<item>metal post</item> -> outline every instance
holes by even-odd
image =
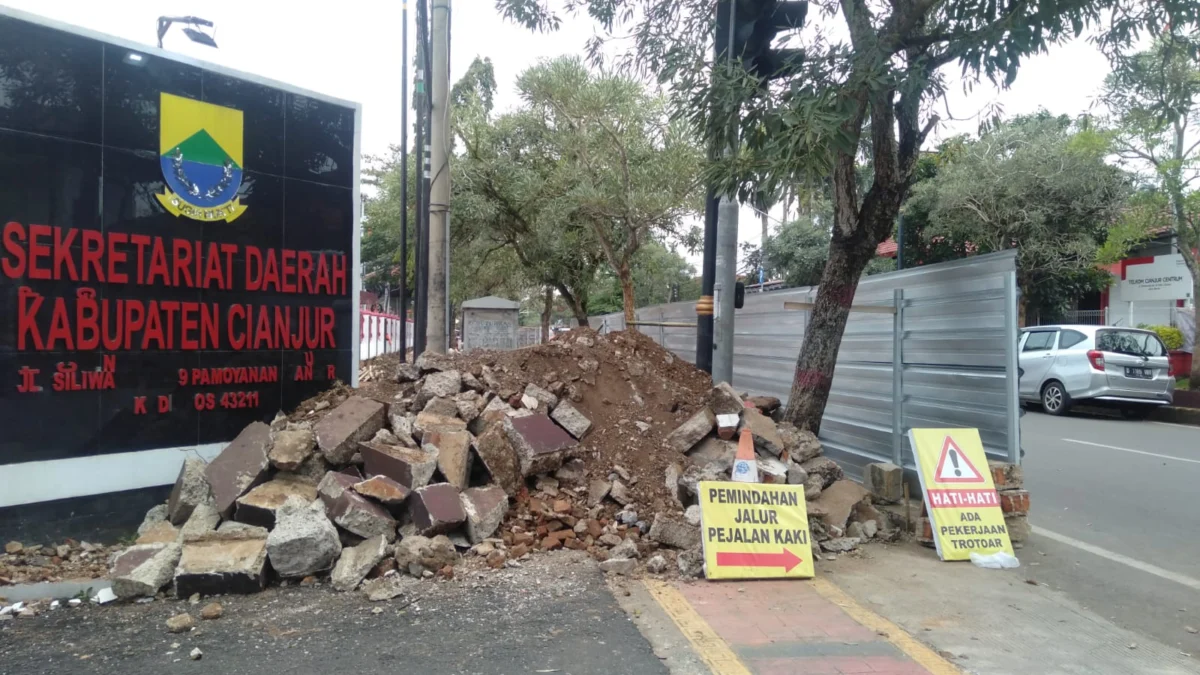
[[[730,196],[725,195],[721,197],[718,213],[716,268],[716,282],[714,286],[714,305],[715,309],[712,378],[714,383],[727,382],[732,384],[733,364],[735,297],[738,215],[737,202]]]
[[[401,41],[402,55],[402,73],[401,144],[401,168],[400,249],[400,278],[399,282],[400,308],[399,342],[401,353],[401,363],[407,360],[407,313],[408,309],[407,292],[407,285],[408,191],[407,109],[408,105],[408,0],[402,0],[402,37]]]
[[[1008,430],[1008,462],[1015,464],[1020,464],[1020,411],[1018,397],[1018,361],[1017,346],[1018,336],[1017,297],[1018,299],[1015,271],[1007,273],[1005,280],[1005,341],[1006,405],[1006,414]]]
[[[903,468],[904,410],[903,379],[904,299],[903,289],[899,288],[893,290],[893,305],[895,310],[893,315],[892,400],[892,463]]]

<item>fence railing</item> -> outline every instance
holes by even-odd
[[[400,337],[401,316],[360,309],[360,361],[389,353],[401,352]],[[411,348],[413,344],[413,321],[408,321],[405,339],[407,348]]]

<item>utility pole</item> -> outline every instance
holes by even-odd
[[[407,315],[408,309],[407,290],[408,186],[407,114],[408,100],[408,0],[402,0],[402,85],[401,132],[401,199],[400,222],[400,277],[399,281],[400,309],[399,344],[402,363],[407,361]]]
[[[449,212],[450,182],[448,158],[448,111],[447,107],[449,83],[448,62],[448,47],[450,0],[433,0],[431,39],[432,52],[430,134],[432,176],[429,207],[430,215],[428,264],[429,268],[428,315],[426,348],[436,353],[445,353],[448,347],[446,292],[446,229]]]
[[[716,271],[714,289],[715,310],[713,359],[711,372],[714,383],[726,382],[732,383],[733,363],[735,298],[738,216],[738,203],[732,194],[721,195],[718,209]]]
[[[415,99],[414,104],[416,115],[415,149],[418,157],[417,168],[416,231],[417,229],[415,259],[417,267],[416,305],[414,315],[414,358],[422,354],[426,347],[426,331],[428,307],[428,174],[427,156],[428,146],[425,132],[428,119],[428,98],[426,86],[426,76],[429,71],[429,54],[428,13],[427,0],[417,0],[416,24],[417,32]]]

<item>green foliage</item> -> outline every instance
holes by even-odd
[[[1184,341],[1183,333],[1177,328],[1171,326],[1161,325],[1138,326],[1156,333],[1168,350],[1177,350],[1183,347]]]
[[[652,241],[639,249],[633,258],[632,269],[636,304],[640,307],[678,301],[692,301],[698,299],[700,290],[696,270],[682,256],[656,241]],[[622,292],[619,281],[611,271],[602,269],[591,291],[589,310],[595,315],[623,311]]]
[[[1028,306],[1044,316],[1061,314],[1078,296],[1107,286],[1108,276],[1095,268],[1098,254],[1124,256],[1132,242],[1139,241],[1137,233],[1122,227],[1112,236],[1131,188],[1129,175],[1105,162],[1108,146],[1086,129],[1081,129],[1066,118],[1040,114],[1003,122],[976,140],[963,143],[952,160],[939,167],[935,176],[916,186],[908,211],[928,219],[920,234],[968,253],[984,253],[1014,248],[1018,250],[1018,281]]]

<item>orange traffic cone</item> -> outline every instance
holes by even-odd
[[[754,447],[753,435],[749,429],[743,428],[740,433],[738,447],[732,469],[732,480],[738,482],[759,483],[759,478]]]

